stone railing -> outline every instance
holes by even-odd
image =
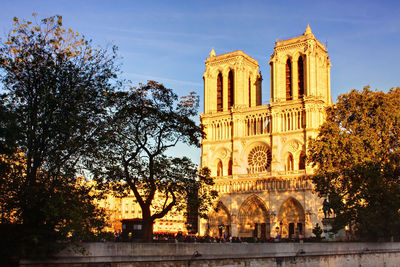
[[[21,260],[18,266],[64,266],[72,266],[76,267],[91,266],[186,266],[394,266],[400,266],[400,243],[348,243],[344,242],[334,243],[255,243],[251,244],[245,243],[187,243],[165,244],[117,243],[107,242],[103,243],[86,243],[82,244],[85,251],[83,255],[72,249],[66,249],[53,258],[45,260]]]
[[[300,190],[305,190],[312,189],[312,184],[311,180],[304,177],[298,177],[300,178],[284,179],[275,178],[257,179],[220,179],[216,180],[214,185],[212,189],[217,191],[221,193],[257,192],[266,191],[277,191]]]

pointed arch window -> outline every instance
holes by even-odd
[[[223,109],[223,82],[222,73],[219,73],[217,77],[217,111],[222,111]]]
[[[289,57],[286,62],[286,100],[292,100],[292,95],[293,97],[292,90],[292,67],[291,60]]]
[[[228,76],[228,108],[232,107],[234,104],[234,74],[232,70],[230,70]]]
[[[300,54],[298,61],[298,95],[299,99],[302,99],[304,95],[304,65],[303,58]]]
[[[270,76],[271,74],[270,80],[271,78],[271,98],[274,99],[274,78],[273,80],[274,76],[274,66],[272,61],[270,64],[271,73]]]
[[[286,162],[287,171],[293,171],[293,157],[291,153],[290,152],[287,158],[287,164]]]
[[[217,166],[217,176],[223,176],[223,165],[221,160],[219,160]]]
[[[250,76],[248,82],[249,96],[249,107],[251,107],[251,80]]]
[[[232,175],[232,159],[230,159],[228,165],[228,175]]]
[[[299,170],[304,170],[305,168],[305,160],[306,156],[304,152],[303,151],[300,155],[299,160]]]

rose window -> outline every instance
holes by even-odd
[[[268,147],[264,146],[258,146],[254,148],[253,148],[249,154],[248,159],[249,171],[250,173],[261,172],[267,171],[270,166],[272,158],[271,153]]]

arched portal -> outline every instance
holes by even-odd
[[[304,235],[305,217],[304,210],[302,206],[297,200],[292,197],[290,197],[282,204],[279,210],[278,219],[280,223],[281,227],[280,231],[283,238],[298,238],[300,235]]]
[[[210,236],[217,237],[230,236],[231,234],[231,217],[229,212],[225,205],[220,201],[219,201],[213,211],[209,214],[208,225],[208,233]]]
[[[270,237],[270,216],[268,211],[263,201],[258,197],[256,195],[252,195],[244,201],[239,210],[238,216],[239,224],[239,231],[238,233],[239,237],[257,237],[263,239]]]

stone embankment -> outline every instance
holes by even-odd
[[[176,267],[181,266],[298,266],[386,266],[400,266],[400,242],[386,243],[292,243],[198,243],[154,244],[126,243],[118,243],[107,242],[103,243],[84,243],[85,255],[67,249],[58,254],[56,258],[40,261],[21,260],[19,265],[24,267],[43,266],[105,267],[150,266]]]

